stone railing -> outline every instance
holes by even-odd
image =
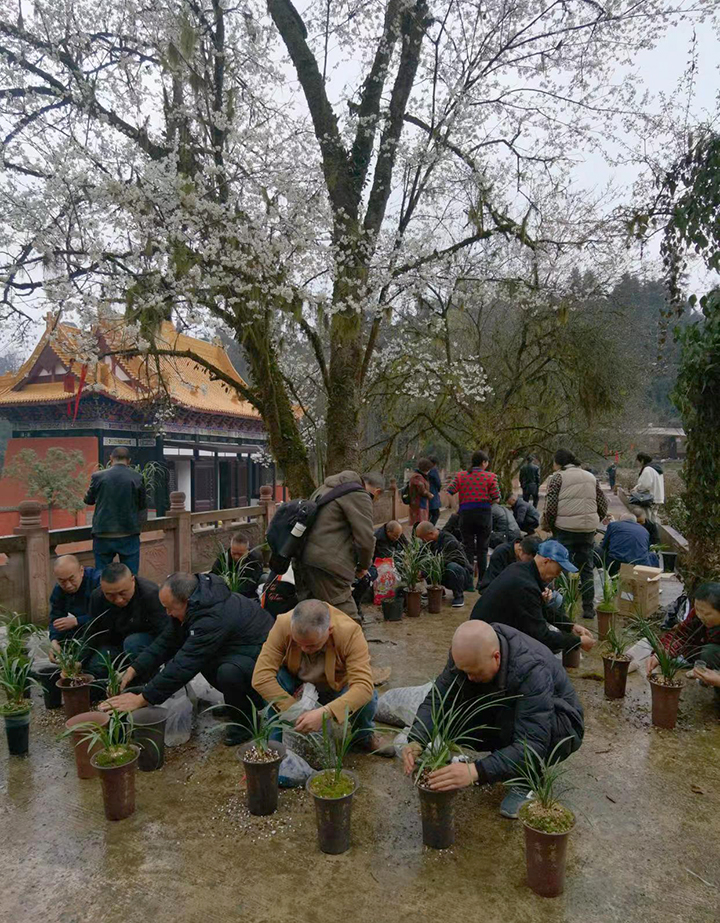
[[[252,545],[263,543],[268,524],[276,509],[270,485],[260,489],[259,505],[199,513],[191,513],[185,509],[185,493],[175,492],[170,495],[171,505],[167,516],[150,519],[141,526],[140,575],[161,583],[168,574],[179,571],[199,572],[209,569],[221,549],[229,545],[232,534],[239,529],[247,532]],[[19,504],[20,522],[13,535],[0,537],[0,605],[3,609],[27,614],[36,624],[46,624],[48,615],[48,599],[53,586],[52,561],[56,555],[75,554],[84,566],[93,565],[91,526],[83,526],[50,531],[41,524],[41,504],[35,501],[24,501]]]

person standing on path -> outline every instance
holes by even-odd
[[[471,568],[476,558],[478,569],[478,584],[482,581],[487,565],[487,555],[489,539],[492,528],[492,504],[500,501],[500,492],[496,475],[488,470],[489,456],[483,451],[479,450],[473,453],[470,470],[456,473],[447,490],[450,495],[458,494],[461,528],[467,558]]]
[[[657,522],[657,508],[665,503],[664,475],[662,467],[658,464],[653,462],[652,456],[645,453],[638,453],[636,459],[641,465],[638,481],[631,491],[631,495],[647,496],[651,502],[647,506],[648,517]]]
[[[601,522],[607,515],[608,509],[607,500],[595,476],[590,472],[582,469],[577,458],[568,449],[559,449],[555,454],[553,467],[555,472],[548,480],[543,522],[544,528],[552,533],[554,538],[568,549],[571,559],[579,570],[583,601],[583,618],[594,618],[594,577],[593,560],[595,535]]]
[[[442,488],[442,483],[438,467],[438,460],[431,456],[432,467],[428,473],[427,478],[432,496],[429,502],[429,520],[432,525],[436,525],[441,511],[441,505],[440,492]]]
[[[341,610],[356,621],[361,619],[352,591],[354,582],[365,577],[374,559],[375,537],[373,519],[373,501],[384,489],[384,477],[376,473],[359,474],[349,470],[328,477],[320,488],[313,493],[310,499],[315,503],[331,490],[347,486],[347,491],[326,503],[319,511],[306,539],[301,556],[301,579],[307,598],[319,599]]]
[[[427,458],[421,458],[418,462],[418,466],[409,481],[409,515],[408,520],[411,527],[421,522],[429,520],[429,502],[432,497],[428,475],[432,467],[432,462]]]
[[[520,468],[519,477],[523,501],[530,502],[537,508],[539,501],[539,488],[541,477],[540,469],[533,456],[528,456],[525,461],[524,465]]]
[[[136,576],[139,569],[140,547],[140,528],[147,516],[147,503],[145,486],[141,475],[129,467],[131,459],[129,449],[120,445],[111,452],[111,467],[93,473],[84,502],[95,507],[92,523],[93,549],[96,570],[103,570],[117,556]]]

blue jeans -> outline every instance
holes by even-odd
[[[87,671],[97,679],[107,679],[107,672],[99,655],[106,652],[113,660],[124,652],[128,657],[128,665],[155,640],[149,633],[137,632],[127,636],[124,640],[121,648],[116,645],[101,645],[94,650],[86,665]]]
[[[93,550],[96,569],[101,570],[111,563],[117,555],[121,563],[125,564],[135,576],[138,572],[140,555],[140,535],[111,538],[93,537]]]
[[[355,743],[361,743],[364,739],[372,734],[374,727],[374,718],[378,705],[378,695],[375,689],[371,700],[350,717],[350,722],[354,730],[359,732],[355,739]],[[277,677],[278,682],[285,691],[292,695],[303,682],[293,675],[283,665],[278,672]],[[325,705],[341,696],[347,691],[347,686],[339,691],[327,689],[320,693],[320,704]],[[271,739],[279,741],[282,739],[282,730],[278,729],[271,734]]]

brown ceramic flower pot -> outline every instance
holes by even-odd
[[[564,891],[568,836],[572,829],[562,833],[548,833],[537,830],[524,823],[527,878],[528,885],[537,894],[544,897],[556,897]]]
[[[420,591],[408,591],[406,594],[406,616],[414,618],[419,617],[421,612],[421,595]]]
[[[60,678],[57,682],[57,686],[61,691],[63,704],[66,720],[71,718],[78,714],[90,711],[90,701],[91,683],[93,683],[95,678],[89,674],[82,674],[80,678],[84,681],[79,685],[69,685],[69,680],[66,678]]]
[[[444,588],[441,586],[429,586],[427,591],[428,597],[428,612],[430,613],[437,614],[441,612],[444,595]]]
[[[418,785],[421,810],[423,844],[434,849],[445,849],[453,845],[455,840],[454,809],[454,801],[455,791],[443,792],[433,791]]]
[[[654,726],[666,729],[673,729],[676,725],[680,694],[682,690],[682,685],[668,685],[651,678],[650,680],[652,701],[652,722]]]
[[[97,772],[91,764],[91,758],[102,746],[98,743],[92,745],[82,739],[89,729],[81,728],[72,733],[71,740],[75,757],[77,774],[79,779],[88,779],[97,776]],[[110,715],[100,711],[78,713],[66,721],[65,725],[67,730],[72,730],[78,725],[91,723],[101,727],[107,725],[110,719]]]
[[[281,743],[270,742],[267,748],[276,752],[277,758],[271,762],[258,762],[245,759],[246,753],[255,746],[252,741],[240,746],[238,755],[243,764],[246,776],[248,811],[255,816],[264,816],[272,814],[277,810],[278,798],[278,785],[279,767],[286,754],[286,749]]]
[[[581,658],[581,648],[579,644],[576,648],[568,651],[563,651],[562,658],[563,666],[567,668],[577,668],[580,666]]]
[[[101,780],[105,815],[108,820],[113,821],[125,819],[135,812],[135,780],[140,748],[132,745],[135,755],[132,760],[119,766],[102,766],[97,763],[100,752],[95,754],[91,759],[91,764],[97,771]]]
[[[603,657],[604,673],[604,688],[605,696],[609,699],[618,699],[625,697],[628,671],[630,664],[630,660],[620,660],[610,657]]]
[[[616,613],[615,610],[607,611],[596,609],[596,614],[598,625],[598,640],[603,641],[606,639],[608,630]]]

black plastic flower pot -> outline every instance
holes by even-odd
[[[402,596],[396,596],[382,601],[382,608],[383,616],[385,621],[402,621],[404,605],[404,600]]]
[[[278,785],[279,767],[286,754],[286,748],[279,742],[270,742],[267,748],[276,752],[276,759],[272,761],[262,762],[246,758],[251,753],[255,746],[251,741],[240,746],[238,756],[242,763],[245,771],[247,790],[247,803],[249,812],[256,816],[266,816],[274,813],[277,809],[279,789]]]
[[[456,792],[436,792],[418,785],[421,809],[423,844],[434,849],[445,849],[453,845],[455,840],[454,811],[454,799]]]
[[[160,769],[164,763],[165,729],[168,714],[167,709],[160,706],[149,706],[138,709],[132,713],[133,721],[133,741],[140,747],[140,753],[138,761],[138,769],[145,772],[154,771]]]
[[[581,658],[581,647],[579,645],[571,650],[562,651],[562,662],[564,667],[569,668],[576,668],[580,666]]]
[[[42,688],[43,692],[44,705],[48,710],[60,708],[62,704],[62,694],[56,683],[60,678],[60,671],[53,663],[34,669],[33,674],[40,684]]]
[[[13,755],[24,755],[28,753],[29,747],[30,713],[29,709],[25,712],[6,715],[4,717],[8,748],[9,753]]]
[[[318,836],[318,844],[321,851],[327,854],[341,854],[348,850],[350,845],[352,804],[354,795],[358,791],[359,784],[355,774],[347,770],[342,770],[342,774],[353,782],[354,786],[353,791],[346,795],[335,798],[324,797],[315,793],[312,787],[313,780],[322,775],[324,771],[312,774],[306,783],[306,788],[313,796],[315,804]]]

